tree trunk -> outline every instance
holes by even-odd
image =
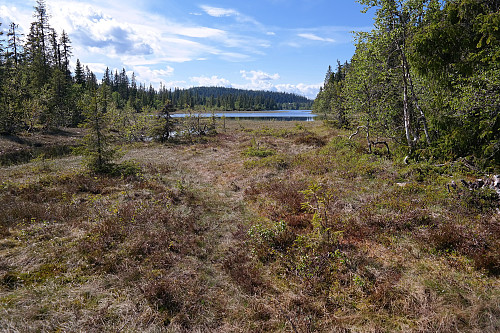
[[[420,106],[419,101],[414,90],[414,87],[413,82],[409,68],[408,60],[407,60],[405,52],[402,49],[401,52],[403,63],[403,67],[405,71],[405,75],[408,81],[404,84],[410,85],[409,86],[411,93],[412,98],[415,105],[420,114],[419,119],[417,120],[422,121],[424,132],[426,138],[427,144],[431,143],[430,135],[429,134],[428,127],[425,115],[423,111]]]
[[[410,148],[410,150],[413,150],[416,139],[413,131],[411,127],[411,115],[408,103],[408,82],[406,65],[403,60],[403,107],[404,123],[405,133],[408,145]]]

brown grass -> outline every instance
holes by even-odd
[[[446,191],[444,184],[463,175],[424,166],[402,166],[387,157],[367,154],[362,142],[351,141],[316,122],[299,126],[284,122],[266,123],[227,121],[226,131],[211,137],[164,145],[140,143],[129,147],[124,159],[137,161],[141,171],[129,177],[94,176],[81,169],[77,155],[1,168],[0,177],[0,331],[255,332],[495,332],[500,330],[499,225],[496,202],[486,194],[457,195]],[[277,154],[263,158],[241,154],[254,141]],[[305,195],[312,184],[322,184],[315,197]],[[286,168],[277,165],[276,156],[286,159]],[[329,204],[320,202],[331,193]]]

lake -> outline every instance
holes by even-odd
[[[264,120],[287,121],[313,121],[316,116],[311,110],[271,110],[269,111],[259,111],[251,112],[253,111],[243,112],[216,112],[214,116],[219,118],[224,116],[228,119],[256,120]],[[179,113],[170,115],[175,118],[190,116],[212,117],[212,113]]]

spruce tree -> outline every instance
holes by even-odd
[[[63,72],[66,76],[68,80],[71,80],[71,72],[69,66],[70,58],[72,54],[72,50],[70,38],[64,30],[63,31],[59,41],[60,48],[61,68]]]
[[[171,136],[176,124],[174,119],[170,115],[176,110],[171,102],[172,101],[167,100],[162,108],[158,110],[156,122],[152,130],[152,135],[154,139],[159,141],[163,143],[167,141]]]
[[[108,173],[113,171],[113,160],[117,154],[117,150],[112,145],[112,137],[109,131],[108,109],[110,102],[111,91],[107,85],[103,84],[97,89],[94,87],[87,92],[83,99],[83,112],[85,119],[83,126],[88,131],[83,139],[82,152],[85,157],[85,164],[92,172],[101,173]]]
[[[74,77],[74,79],[75,83],[83,86],[85,83],[85,73],[83,68],[81,64],[79,59],[77,59],[76,62]]]
[[[18,25],[13,22],[9,26],[9,30],[7,34],[8,38],[7,53],[6,52],[7,60],[12,60],[17,68],[20,61],[21,45],[20,36],[22,35],[18,31]]]

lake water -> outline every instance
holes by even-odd
[[[224,116],[228,119],[257,120],[264,120],[287,121],[313,121],[316,116],[311,110],[270,110],[272,111],[244,112],[216,112],[214,116],[219,118]],[[192,113],[191,116],[211,117],[213,113]],[[170,115],[175,118],[189,116],[190,114],[183,113]]]

